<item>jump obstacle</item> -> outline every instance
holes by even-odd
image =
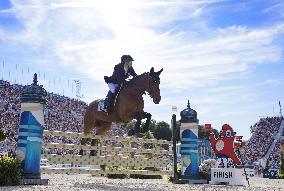
[[[97,176],[104,174],[128,174],[151,175],[171,175],[172,173],[171,167],[172,161],[171,159],[172,151],[166,150],[161,146],[165,144],[167,148],[170,148],[170,142],[165,140],[150,139],[146,139],[130,137],[120,137],[85,135],[82,133],[51,131],[44,130],[44,136],[78,138],[80,139],[85,138],[98,140],[99,144],[95,146],[55,143],[43,143],[42,148],[49,149],[57,149],[78,150],[82,149],[86,151],[94,150],[98,151],[96,156],[78,155],[68,155],[46,154],[42,154],[41,157],[48,160],[49,164],[53,165],[58,164],[70,164],[83,167],[84,166],[88,166],[91,168],[68,168],[46,167],[41,167],[41,173],[47,174],[56,173],[89,174]],[[120,147],[113,147],[102,144],[107,141],[109,141],[123,145]],[[133,170],[132,167],[137,167],[141,168],[148,167],[154,168],[157,170]],[[109,167],[124,167],[123,170],[111,170],[111,168],[99,168],[103,165]],[[143,148],[143,144],[150,144],[154,147],[151,149],[147,149]]]

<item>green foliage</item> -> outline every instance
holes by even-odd
[[[170,128],[170,125],[167,123],[163,121],[159,122],[158,121],[156,129],[154,130],[153,134],[156,139],[168,140],[169,142],[172,138],[172,132]]]
[[[138,179],[162,179],[162,176],[160,175],[146,175],[136,174],[132,174],[128,176],[131,178]],[[135,167],[132,169],[137,170],[147,170],[154,171],[158,171],[160,170],[154,167],[144,167],[146,168],[139,167]]]
[[[148,175],[132,174],[129,175],[125,174],[106,174],[105,176],[109,178],[116,179],[124,179],[128,178],[141,179],[162,179],[162,176],[160,175]],[[130,169],[135,170],[146,170],[155,171],[159,171],[159,169],[152,167],[144,167],[146,168],[138,167],[133,167]],[[128,167],[121,167],[115,166],[111,166],[110,165],[109,170],[128,170]]]
[[[269,171],[269,161],[267,159],[265,167],[263,170],[263,174],[270,172]]]
[[[173,179],[174,181],[173,176],[168,176],[167,179],[168,182],[173,183]]]
[[[277,176],[277,179],[284,179],[284,172],[283,174],[279,173]]]
[[[203,125],[198,125],[198,138],[201,139],[206,139],[210,136],[207,134],[209,134],[207,130],[205,129]]]
[[[133,120],[127,123],[123,124],[123,127],[127,129],[128,130],[134,129],[134,127],[136,122],[137,121]]]
[[[215,137],[215,138],[219,136],[219,134],[218,130],[212,128],[212,131]]]
[[[198,125],[198,137],[199,139],[210,140],[209,138],[210,136],[210,131],[205,129],[203,125]],[[219,134],[218,130],[212,128],[211,130],[215,137],[216,138],[217,138]]]
[[[21,167],[21,164],[19,160],[8,157],[4,157],[0,158],[0,186],[6,186],[19,185],[20,183],[21,178],[23,174]]]
[[[0,142],[4,141],[5,140],[7,136],[1,128],[0,129]]]
[[[178,120],[176,123],[176,127],[177,131],[175,137],[177,142],[180,142],[180,128],[181,124]]]
[[[128,178],[130,177],[126,174],[106,174],[107,179],[108,178],[117,179],[123,179]],[[111,166],[110,165],[109,170],[126,170],[126,168],[122,167],[115,166]]]
[[[277,177],[279,179],[284,179],[284,154],[282,151],[281,155],[281,159],[279,160],[281,160],[280,165],[280,169],[279,173]]]
[[[281,158],[280,161],[281,159],[280,164],[280,173],[284,174],[284,152],[282,150],[281,156]]]
[[[169,124],[163,121],[158,122],[153,119],[150,122],[149,126],[149,130],[153,133],[154,137],[151,138],[154,138],[159,139],[166,140],[170,141],[172,138],[172,131]],[[137,120],[133,120],[123,125],[123,127],[127,129],[128,130],[134,129],[134,128],[136,121]],[[144,137],[144,134],[138,134],[137,137]],[[142,128],[145,124],[145,122],[142,122],[141,127]]]
[[[144,133],[143,132],[142,137],[144,139],[153,139],[154,138],[153,134],[149,131]],[[155,144],[151,143],[144,143],[143,146],[143,148],[148,149],[153,149],[155,146]]]
[[[181,178],[182,170],[181,166],[178,162],[177,167],[177,178],[180,179]],[[168,176],[167,179],[167,181],[173,183],[174,179],[173,176]]]

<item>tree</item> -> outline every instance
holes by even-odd
[[[157,139],[168,140],[169,142],[172,138],[172,130],[170,129],[170,125],[167,123],[163,121],[159,122],[158,121],[156,129],[153,133],[154,137]]]
[[[137,120],[133,120],[127,123],[124,123],[123,126],[125,128],[128,130],[134,129],[134,128],[136,121]]]
[[[198,125],[198,138],[201,139],[209,140],[210,134],[210,130],[206,130],[203,125]],[[211,132],[215,135],[213,136],[218,137],[219,133],[218,130],[214,129],[213,127],[211,130]]]
[[[177,142],[180,142],[180,128],[181,124],[180,121],[177,121],[176,124],[176,130],[175,137]],[[171,127],[172,134],[173,133],[174,133],[172,128],[174,127]]]
[[[205,139],[206,137],[207,130],[205,129],[203,125],[198,125],[198,138],[201,139]]]
[[[212,128],[212,132],[216,138],[217,136],[218,138],[219,134],[218,130]]]
[[[280,173],[284,175],[284,153],[282,150],[281,155],[280,169]]]

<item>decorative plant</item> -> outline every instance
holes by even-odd
[[[0,187],[2,186],[6,186],[19,185],[23,174],[21,167],[21,163],[19,160],[9,157],[5,157],[7,156],[0,158]]]
[[[201,176],[202,176],[208,180],[211,180],[211,168],[217,168],[218,166],[218,164],[216,160],[214,159],[206,159],[208,160],[204,160],[199,167],[199,169]]]

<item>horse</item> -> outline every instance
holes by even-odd
[[[116,103],[114,107],[114,111],[109,114],[103,111],[98,111],[98,105],[100,100],[97,100],[90,103],[86,110],[84,117],[84,134],[90,134],[95,127],[96,131],[95,135],[105,135],[111,128],[112,122],[119,123],[126,123],[134,119],[137,119],[134,128],[128,134],[132,135],[140,132],[141,120],[147,118],[141,132],[144,132],[148,131],[150,122],[152,116],[149,112],[144,112],[144,101],[142,96],[147,92],[153,100],[154,104],[158,104],[161,100],[159,85],[160,83],[160,75],[163,69],[155,73],[153,66],[150,71],[142,74],[135,77],[131,80],[123,85],[116,99]],[[87,138],[83,138],[81,141],[82,146],[86,144]],[[98,143],[93,139],[91,143],[92,146]],[[80,150],[80,155],[83,155],[83,150]],[[94,155],[92,150],[90,155]]]

